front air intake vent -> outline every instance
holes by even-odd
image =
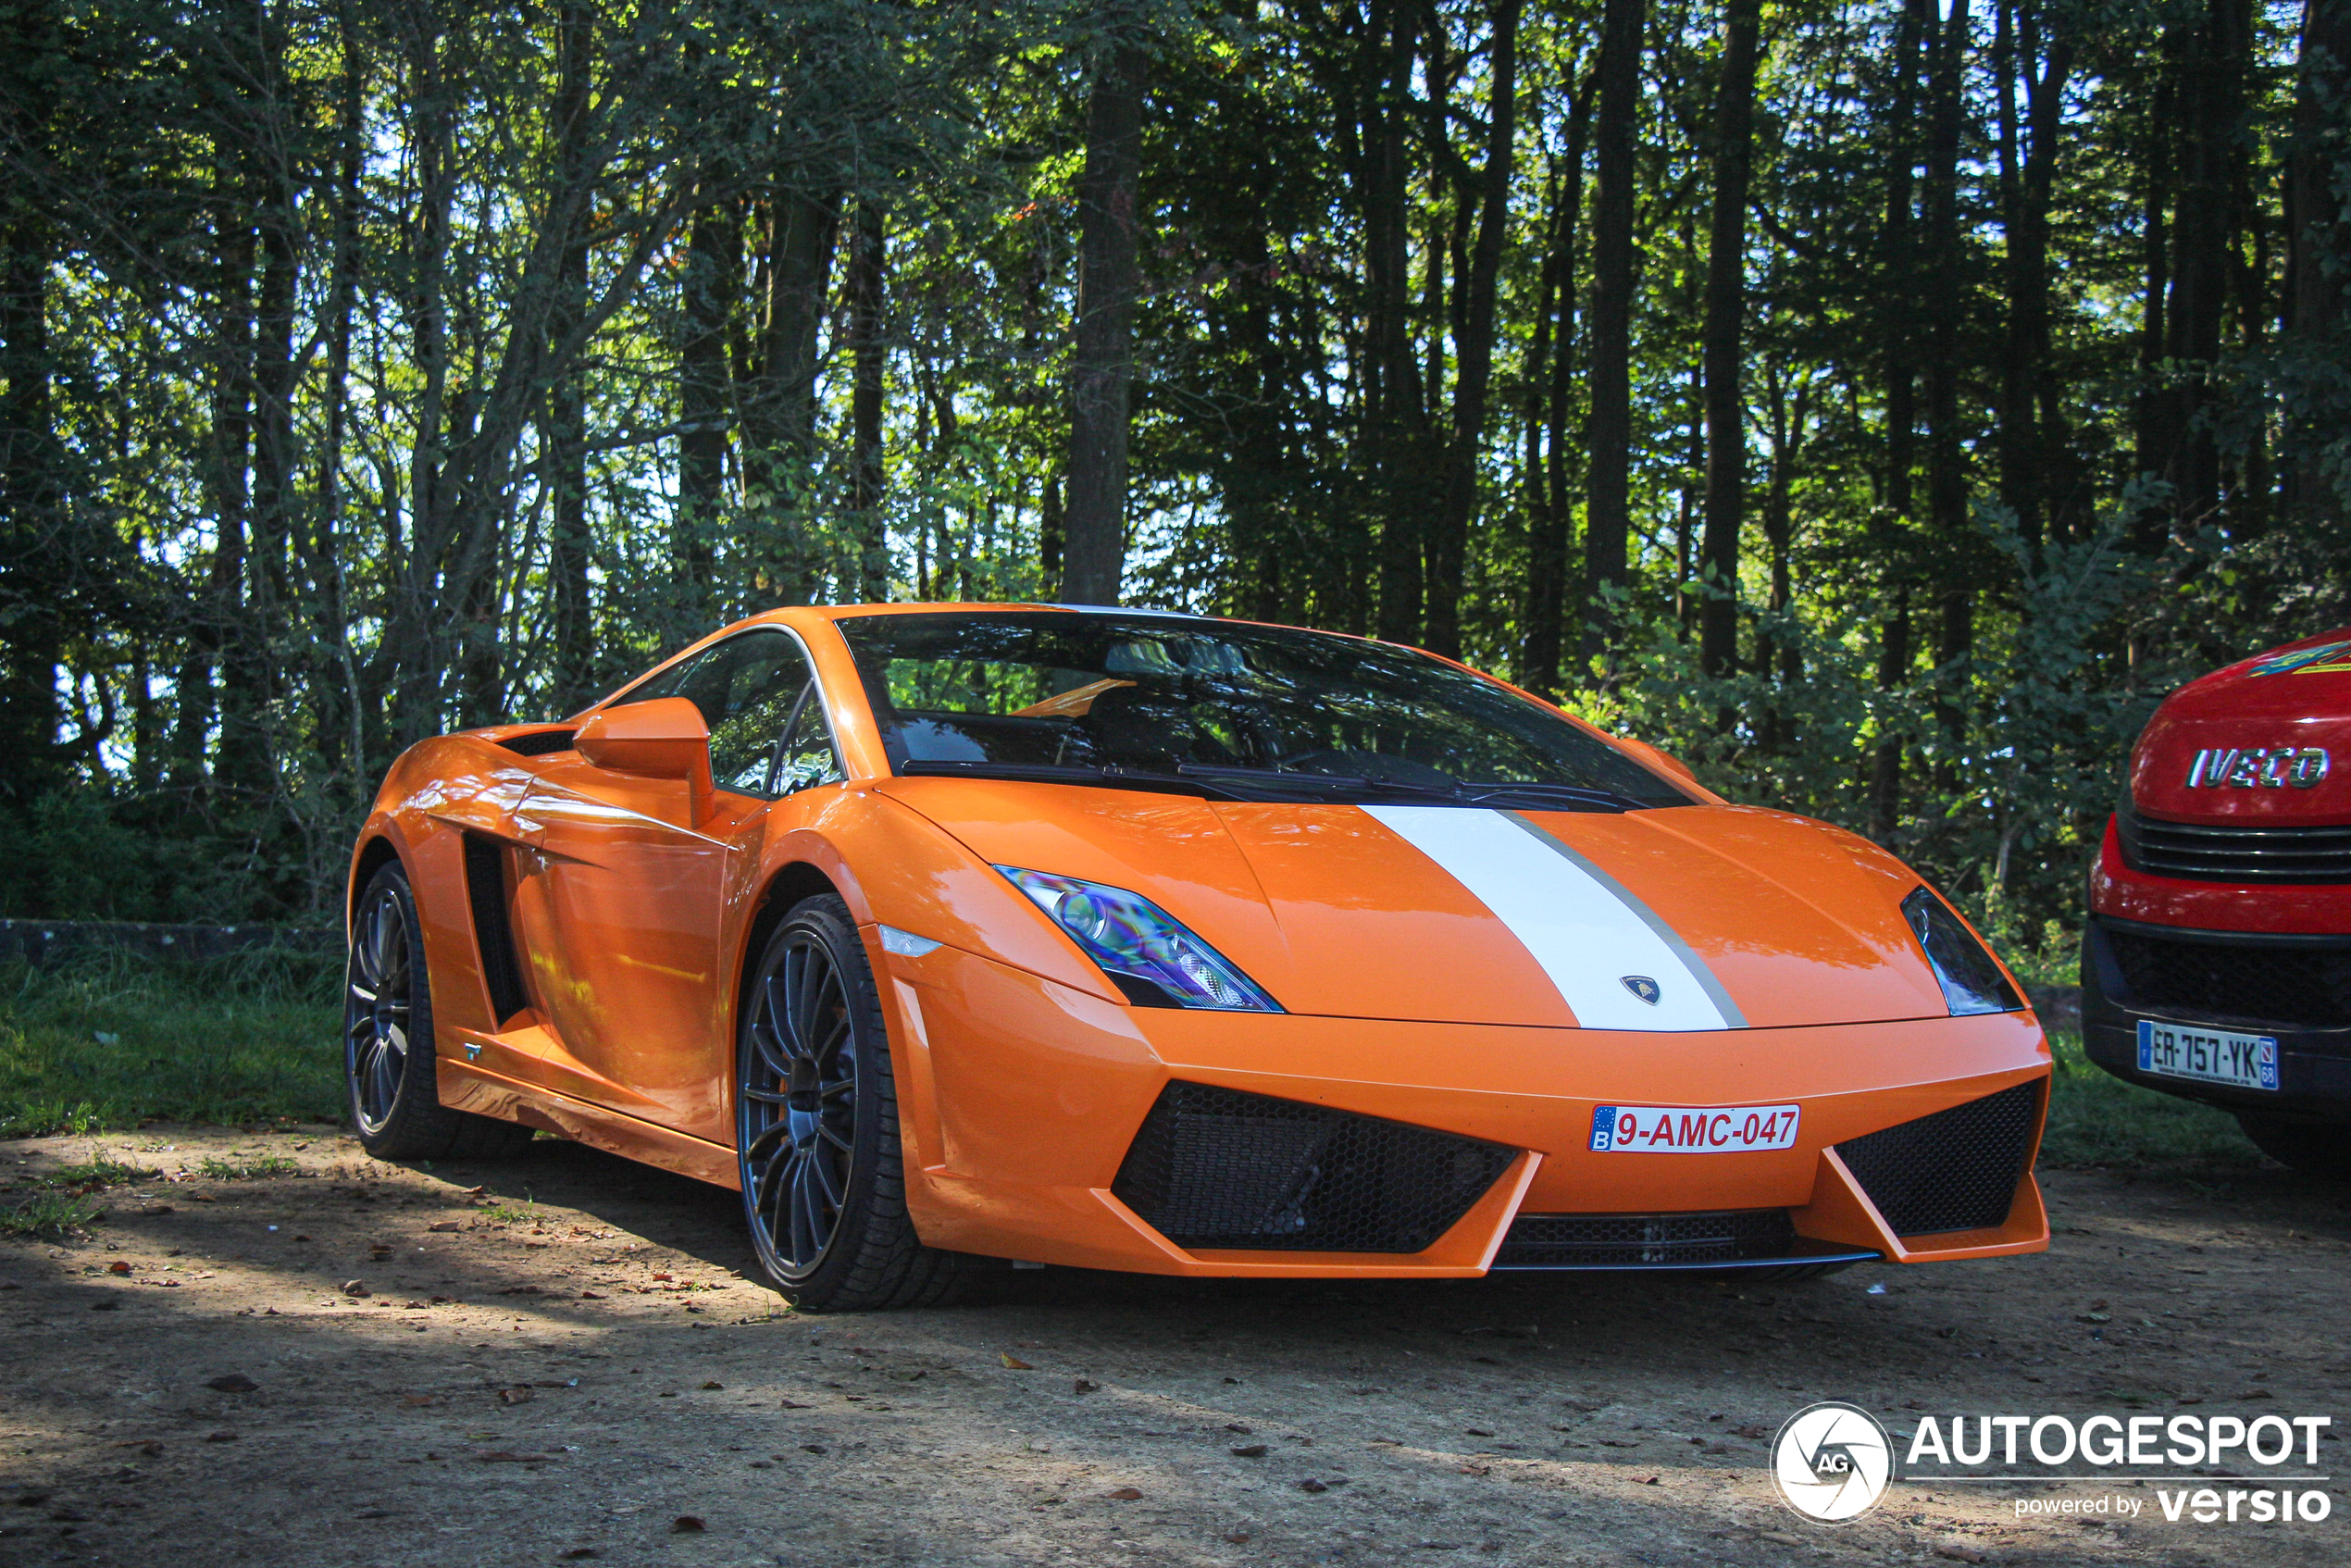
[[[503,748],[516,753],[528,756],[544,755],[573,749],[576,743],[576,731],[567,728],[529,731],[511,736],[496,742]]]
[[[1995,1094],[1835,1145],[1836,1152],[1897,1237],[1995,1227],[2006,1223],[2019,1180],[2023,1173],[2040,1108],[2044,1081],[2035,1078]]]
[[[466,832],[463,839],[466,887],[483,977],[494,1016],[501,1026],[528,1008],[529,1002],[508,915],[504,844],[483,834]]]
[[[1797,1251],[1798,1239],[1785,1209],[1742,1211],[1586,1215],[1571,1214],[1522,1214],[1513,1222],[1494,1260],[1495,1269],[1646,1267],[1685,1266],[1788,1258]]]
[[[1422,1252],[1459,1221],[1511,1164],[1517,1151],[1496,1144],[1319,1106],[1199,1084],[1170,1082],[1147,1115],[1113,1184],[1113,1193],[1173,1243],[1189,1249],[1399,1253]]]

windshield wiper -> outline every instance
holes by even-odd
[[[1058,783],[1200,796],[1203,798],[1239,801],[1250,797],[1204,781],[1168,773],[1111,765],[1097,766],[954,759],[907,759],[898,765],[899,776],[971,777],[1022,781]]]

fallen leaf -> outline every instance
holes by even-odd
[[[132,1271],[131,1263],[126,1261],[118,1260],[108,1263],[106,1272],[117,1276],[129,1276]]]
[[[1655,1475],[1639,1479],[1639,1484],[1654,1486],[1661,1484],[1661,1477]]]
[[[1495,1434],[1488,1430],[1476,1428],[1464,1429],[1465,1435],[1483,1437],[1492,1437]]]
[[[1329,1486],[1317,1478],[1308,1477],[1299,1482],[1300,1489],[1311,1494],[1321,1494],[1329,1491]]]
[[[1268,1451],[1268,1445],[1262,1443],[1233,1446],[1230,1450],[1234,1456],[1255,1459],[1264,1457]]]
[[[246,1393],[257,1391],[259,1386],[247,1375],[241,1374],[230,1374],[208,1380],[204,1386],[213,1390],[225,1393]]]
[[[534,1285],[521,1285],[503,1288],[500,1293],[507,1296],[529,1295],[537,1295],[542,1293],[541,1288]]]
[[[725,1387],[723,1383],[714,1380],[707,1380],[699,1387],[703,1390],[722,1390]]]
[[[1760,1425],[1750,1424],[1731,1428],[1731,1435],[1750,1439],[1763,1439],[1772,1436],[1771,1430]]]
[[[459,1231],[461,1227],[457,1221],[444,1221],[431,1224],[429,1227],[429,1231],[436,1233],[448,1233]]]
[[[530,1401],[534,1397],[532,1390],[528,1388],[518,1387],[500,1390],[498,1396],[501,1404],[510,1406]]]
[[[1942,1545],[1934,1548],[1934,1555],[1946,1560],[1970,1563],[1985,1563],[1991,1560],[1984,1553],[1963,1546],[1952,1545]]]
[[[780,1409],[799,1410],[814,1408],[813,1406],[788,1399],[779,1400]]]
[[[2275,1397],[2270,1389],[2263,1388],[2245,1390],[2234,1397],[2240,1400],[2261,1400],[2270,1399]],[[2264,1420],[2271,1419],[2265,1416]]]
[[[208,1443],[220,1443],[239,1440],[240,1434],[228,1431],[217,1431],[207,1435],[203,1440]]]
[[[1073,1385],[1074,1393],[1081,1395],[1096,1391],[1100,1386],[1089,1379],[1080,1377],[1075,1379]]]
[[[1232,1533],[1225,1536],[1224,1539],[1228,1543],[1237,1545],[1245,1544],[1252,1538],[1249,1533]]]
[[[672,1533],[683,1534],[703,1532],[705,1528],[704,1521],[701,1517],[690,1515],[678,1515],[672,1521],[670,1528]]]
[[[414,1407],[432,1406],[440,1402],[438,1396],[425,1394],[415,1394],[404,1397],[404,1404]]]
[[[826,1445],[815,1443],[802,1445],[802,1450],[813,1454],[823,1455],[829,1451]]]
[[[587,1300],[604,1300],[605,1296],[592,1290],[581,1290],[578,1299]]]
[[[363,1280],[354,1278],[344,1282],[341,1288],[342,1295],[356,1298],[366,1298],[371,1295],[371,1291]]]
[[[1001,1360],[1004,1368],[1015,1370],[1033,1370],[1032,1364],[1014,1356],[1009,1352],[1001,1352]]]
[[[1141,1499],[1144,1495],[1139,1488],[1130,1486],[1114,1489],[1106,1494],[1111,1499],[1125,1500],[1134,1500]]]
[[[1227,1423],[1225,1428],[1227,1432],[1245,1435],[1253,1434],[1253,1428],[1246,1424],[1237,1423]]]
[[[1485,1475],[1490,1474],[1491,1466],[1486,1464],[1471,1463],[1456,1467],[1458,1473],[1470,1475]]]

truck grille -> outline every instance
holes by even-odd
[[[2025,1164],[2039,1110],[2044,1080],[2034,1079],[1984,1098],[1837,1144],[1836,1152],[1897,1237],[1999,1226],[2006,1222]]]
[[[2265,822],[2258,824],[2187,824],[2146,817],[2126,803],[2116,815],[2118,840],[2124,865],[2147,874],[2195,880],[2237,883],[2322,885],[2351,882],[2351,825],[2294,826]]]
[[[1321,1106],[1199,1084],[1167,1083],[1142,1124],[1113,1184],[1112,1192],[1167,1239],[1183,1248],[1404,1253],[1424,1251],[1462,1217],[1513,1161],[1517,1151],[1499,1145]]]
[[[2094,921],[2093,942],[2104,947],[2122,985],[2110,1000],[2126,1007],[2262,1022],[2288,1027],[2324,1028],[2351,1025],[2351,937],[2332,945],[2289,941],[2215,940],[2158,935]]]

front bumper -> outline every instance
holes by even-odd
[[[2029,1168],[2042,1115],[2037,1088],[2021,1168],[2003,1223],[1906,1238],[1890,1227],[1834,1147],[2048,1077],[2050,1057],[2030,1014],[1807,1027],[1660,1034],[1124,1007],[950,947],[909,959],[869,942],[893,1035],[913,1213],[922,1238],[935,1247],[1066,1265],[1200,1276],[1474,1276],[1492,1268],[1518,1215],[1674,1215],[1730,1210],[1785,1210],[1801,1251],[1779,1263],[1878,1255],[1903,1262],[2008,1254],[2045,1249],[2047,1226]],[[1475,1139],[1513,1152],[1485,1195],[1424,1250],[1412,1254],[1182,1248],[1154,1229],[1112,1191],[1138,1131],[1170,1081],[1215,1086]],[[1596,1106],[1702,1107],[1788,1104],[1801,1107],[1797,1142],[1784,1151],[1711,1153],[1596,1152],[1588,1146]]]
[[[2315,1027],[2258,1016],[2250,1011],[2220,1009],[2178,993],[2152,998],[2135,993],[2116,940],[2144,940],[2183,946],[2216,956],[2243,953],[2248,962],[2333,962],[2351,952],[2351,935],[2303,935],[2186,928],[2093,914],[2085,924],[2081,968],[2083,1028],[2085,1052],[2097,1065],[2124,1081],[2229,1110],[2351,1123],[2351,1027]],[[2143,1019],[2271,1036],[2279,1046],[2279,1090],[2273,1091],[2232,1087],[2142,1073],[2137,1066],[2137,1021]]]

